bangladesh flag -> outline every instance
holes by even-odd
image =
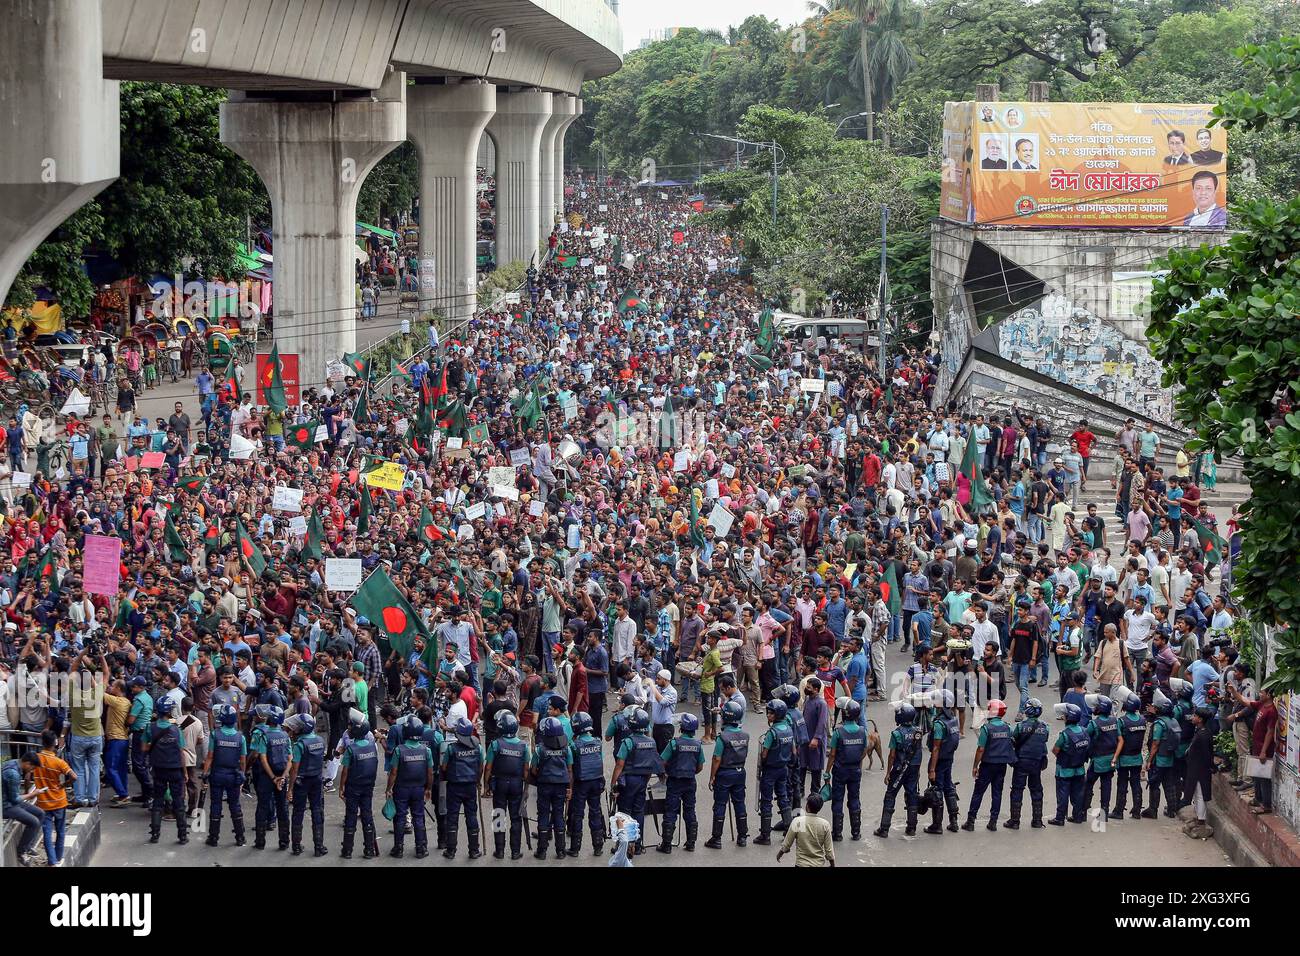
[[[185,562],[188,557],[188,549],[173,523],[172,517],[169,512],[165,517],[164,528],[164,539],[169,552],[170,558],[173,562]]]
[[[556,260],[559,266],[566,268],[571,268],[576,267],[579,263],[579,259],[576,255],[568,254],[557,254]]]
[[[357,423],[369,423],[370,418],[369,414],[367,397],[368,385],[363,385],[358,395],[352,414],[353,421]]]
[[[262,551],[249,535],[241,520],[237,518],[237,533],[236,540],[242,560],[246,562],[254,576],[260,580],[266,567],[266,560]]]
[[[985,481],[982,476],[979,460],[978,445],[974,440],[972,435],[972,440],[968,441],[960,467],[960,472],[967,477],[971,484],[971,493],[970,506],[973,511],[982,512],[993,504],[993,498]]]
[[[361,353],[345,353],[342,360],[348,371],[348,373],[364,380],[368,378],[369,363]]]
[[[450,531],[438,527],[432,514],[427,507],[422,507],[420,519],[420,537],[425,544],[430,544],[450,537]]]
[[[1227,542],[1199,520],[1193,518],[1192,522],[1197,535],[1204,562],[1209,565],[1217,565],[1223,562],[1223,551],[1227,546]]]
[[[691,544],[698,548],[704,548],[706,541],[703,529],[700,525],[700,516],[697,501],[696,488],[692,487],[690,493],[690,529],[689,533]]]
[[[624,314],[630,311],[645,314],[649,312],[649,305],[643,300],[639,294],[630,289],[622,293],[618,301],[618,313]]]
[[[38,581],[48,581],[52,592],[57,593],[59,589],[59,582],[57,571],[56,555],[53,548],[48,548],[36,566],[36,574]]]
[[[464,437],[468,427],[468,421],[463,403],[456,399],[438,412],[437,421],[438,427],[446,432],[450,437]]]
[[[277,345],[273,343],[272,348],[264,367],[261,385],[265,404],[274,412],[283,413],[288,407],[280,369],[280,359]]]
[[[232,361],[229,365],[227,375],[222,387],[224,389],[228,389],[233,399],[238,402],[240,395],[240,390],[239,381],[236,372],[236,363]]]
[[[883,600],[892,615],[900,615],[902,601],[900,588],[893,562],[887,561],[885,573],[879,584]]]
[[[530,387],[516,411],[516,416],[522,419],[526,428],[534,428],[542,416],[540,400],[535,387]]]
[[[308,422],[291,426],[285,430],[284,438],[287,443],[304,451],[309,451],[314,445],[316,431],[322,423],[318,420],[313,420]]]
[[[371,510],[371,494],[368,488],[363,487],[361,490],[361,498],[357,528],[357,535],[364,535],[368,533],[370,524]]]
[[[186,492],[197,495],[205,485],[208,479],[206,476],[189,476],[180,479],[177,484],[177,488]]]
[[[406,382],[410,382],[412,378],[410,374],[404,366],[395,360],[390,359],[390,368],[389,373],[390,377],[396,378]]]
[[[760,354],[758,355],[745,355],[746,359],[759,370],[764,372],[768,371],[773,367],[773,363],[772,359],[765,355]]]
[[[205,552],[205,556],[219,550],[222,536],[222,531],[220,525],[212,525],[207,528],[204,534],[203,541]]]
[[[422,636],[427,640],[423,660],[433,673],[437,670],[437,656],[433,641],[418,614],[392,582],[382,566],[369,576],[351,598],[350,605],[362,616],[366,618],[387,637],[392,648],[404,658],[410,654],[415,636]]]
[[[775,346],[776,338],[772,309],[764,309],[760,315],[758,333],[756,339],[756,344],[759,350],[765,355],[770,356]]]
[[[317,511],[314,508],[307,523],[308,527],[307,540],[302,552],[303,557],[318,560],[322,560],[322,544],[324,536],[324,530],[323,523]]]
[[[470,426],[467,432],[468,440],[472,443],[477,444],[489,442],[490,438],[489,429],[487,423],[479,423]]]
[[[679,424],[677,421],[671,393],[666,398],[661,411],[658,428],[658,446],[661,451],[674,450],[681,444],[681,437]]]

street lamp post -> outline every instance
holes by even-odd
[[[784,162],[784,151],[780,145],[774,141],[770,142],[759,142],[749,141],[734,137],[717,134],[701,134],[706,137],[718,139],[734,143],[738,146],[742,145],[751,146],[762,149],[768,149],[772,151],[772,167],[771,171],[772,187],[772,220],[774,227],[777,222],[778,176],[778,166]]]
[[[863,111],[843,118],[836,127],[834,136],[838,134],[843,125],[851,120],[858,118],[870,116],[874,115],[872,111]]]

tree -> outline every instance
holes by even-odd
[[[1241,510],[1242,550],[1234,569],[1234,583],[1241,601],[1266,620],[1288,625],[1293,636],[1300,627],[1300,580],[1290,571],[1300,550],[1300,414],[1295,410],[1300,391],[1300,199],[1294,193],[1284,200],[1262,195],[1233,205],[1237,230],[1222,246],[1175,251],[1168,258],[1169,274],[1154,286],[1149,336],[1154,354],[1165,366],[1165,385],[1180,388],[1175,404],[1181,419],[1197,432],[1200,443],[1223,457],[1240,456],[1252,494]],[[1259,46],[1248,45],[1236,52],[1248,68],[1262,68],[1268,78],[1262,93],[1232,92],[1216,108],[1216,119],[1231,130],[1262,132],[1275,127],[1295,128],[1300,122],[1300,37],[1291,36]]]

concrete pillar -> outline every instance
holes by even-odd
[[[421,209],[419,286],[422,311],[441,311],[451,325],[473,315],[476,299],[476,161],[482,133],[495,110],[498,89],[490,83],[472,80],[459,83],[416,85],[408,89],[407,133],[419,152]]]
[[[392,73],[374,96],[330,101],[284,93],[268,99],[250,99],[236,92],[220,109],[221,141],[253,166],[268,190],[272,207],[274,255],[274,336],[281,355],[298,354],[300,382],[306,387],[324,382],[326,363],[356,349],[355,238],[356,208],[360,186],[376,162],[406,139],[405,73]]]
[[[556,131],[554,147],[554,203],[555,213],[562,216],[565,212],[564,189],[564,174],[565,170],[564,153],[564,144],[567,130],[583,112],[583,104],[580,98],[565,94],[564,98],[567,102],[563,108],[567,115]]]
[[[539,245],[541,157],[540,152],[543,130],[551,114],[552,93],[535,90],[505,92],[498,90],[496,112],[486,127],[496,146],[496,247],[498,264],[505,264],[514,261],[528,262],[537,253]]]
[[[103,80],[100,3],[81,0],[26,0],[7,5],[0,49],[0,197],[0,303],[7,297],[13,280],[39,244],[70,215],[119,176],[120,130],[118,82]]]

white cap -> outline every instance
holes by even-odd
[[[672,675],[671,671],[665,668],[660,670],[657,675],[660,678],[667,680],[671,680]]]

